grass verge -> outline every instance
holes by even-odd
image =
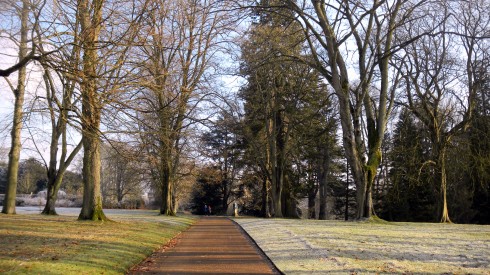
[[[471,225],[414,223],[387,223],[299,220],[273,219],[254,219],[240,218],[235,220],[245,229],[280,270],[286,274],[428,274],[490,274],[490,226]]]
[[[173,217],[159,216],[157,211],[139,211],[125,211],[120,214],[110,214],[111,222],[99,222],[77,221],[75,216],[12,215],[0,215],[0,273],[16,274],[123,274],[130,268],[144,259],[154,251],[192,224],[196,220],[191,216]]]

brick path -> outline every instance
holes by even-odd
[[[141,274],[145,273],[154,274],[280,274],[274,268],[267,258],[261,254],[254,244],[242,233],[240,228],[227,218],[219,217],[204,217],[179,236],[172,246],[155,253],[138,266],[131,270],[129,274]]]

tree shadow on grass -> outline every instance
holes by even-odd
[[[123,273],[134,265],[140,262],[150,254],[163,243],[136,241],[132,243],[128,243],[113,241],[85,240],[80,238],[50,237],[32,235],[26,236],[13,233],[7,234],[0,234],[0,238],[5,249],[0,250],[0,263],[3,261],[11,261],[18,262],[18,265],[23,267],[32,265],[32,272],[42,274],[53,273],[54,270],[60,271],[60,275],[63,270],[67,269],[71,272],[101,272],[108,271]],[[4,268],[0,268],[4,271],[11,271],[15,272],[15,270],[4,270]],[[43,263],[45,263],[46,270],[44,270]]]

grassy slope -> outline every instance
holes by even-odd
[[[121,274],[145,258],[155,250],[193,223],[194,219],[190,217],[172,217],[158,216],[158,212],[150,211],[135,211],[108,216],[115,222],[96,222],[78,221],[72,216],[63,216],[49,217],[38,215],[0,215],[0,273],[15,274],[21,273],[42,274]]]
[[[241,219],[236,220],[255,240],[264,251],[282,271],[288,274],[296,274],[355,273],[364,274],[369,273],[394,274],[398,273],[411,274],[490,274],[490,226],[413,223],[390,223],[380,224],[334,221]]]

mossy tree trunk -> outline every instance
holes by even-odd
[[[342,140],[347,160],[349,164],[356,187],[357,219],[368,218],[373,214],[371,192],[372,185],[379,165],[381,156],[379,152],[383,141],[387,121],[393,107],[394,96],[393,92],[398,84],[400,75],[396,74],[388,75],[388,65],[393,53],[392,41],[397,28],[405,23],[400,18],[410,18],[413,9],[403,9],[407,1],[397,0],[384,3],[380,1],[372,1],[361,13],[358,6],[348,1],[337,7],[330,5],[325,1],[312,1],[312,9],[307,11],[294,1],[287,1],[288,7],[294,10],[304,27],[307,34],[307,40],[313,61],[305,59],[305,62],[321,73],[329,83],[338,99],[340,123],[342,130]],[[357,58],[356,64],[359,81],[349,82],[349,66],[351,58]],[[356,48],[356,55],[347,58],[343,49],[347,41],[353,41]],[[366,140],[362,133],[362,120],[365,116],[371,129]],[[345,23],[348,27],[343,34],[338,34],[337,27]],[[372,85],[373,81],[379,81],[380,86],[373,89]],[[332,14],[344,14],[340,20]],[[344,39],[348,35],[352,40]],[[367,142],[369,148],[364,148]]]
[[[102,209],[101,180],[100,129],[102,103],[98,93],[97,78],[98,57],[98,42],[102,24],[102,9],[104,4],[104,0],[80,0],[78,4],[78,14],[81,25],[81,42],[83,53],[82,66],[83,64],[83,76],[81,85],[82,103],[82,141],[84,152],[82,173],[84,190],[82,210],[79,216],[79,220],[94,220],[103,221],[107,219]]]
[[[9,154],[9,159],[7,171],[7,184],[2,213],[9,214],[16,214],[15,206],[16,200],[19,165],[21,146],[21,133],[23,121],[23,108],[26,85],[26,67],[22,66],[18,71],[17,88],[13,90],[15,98],[13,123],[11,133],[11,146]],[[21,18],[21,23],[19,51],[19,60],[23,59],[27,56],[28,46],[27,47],[28,38],[29,2],[25,0],[22,1]]]

